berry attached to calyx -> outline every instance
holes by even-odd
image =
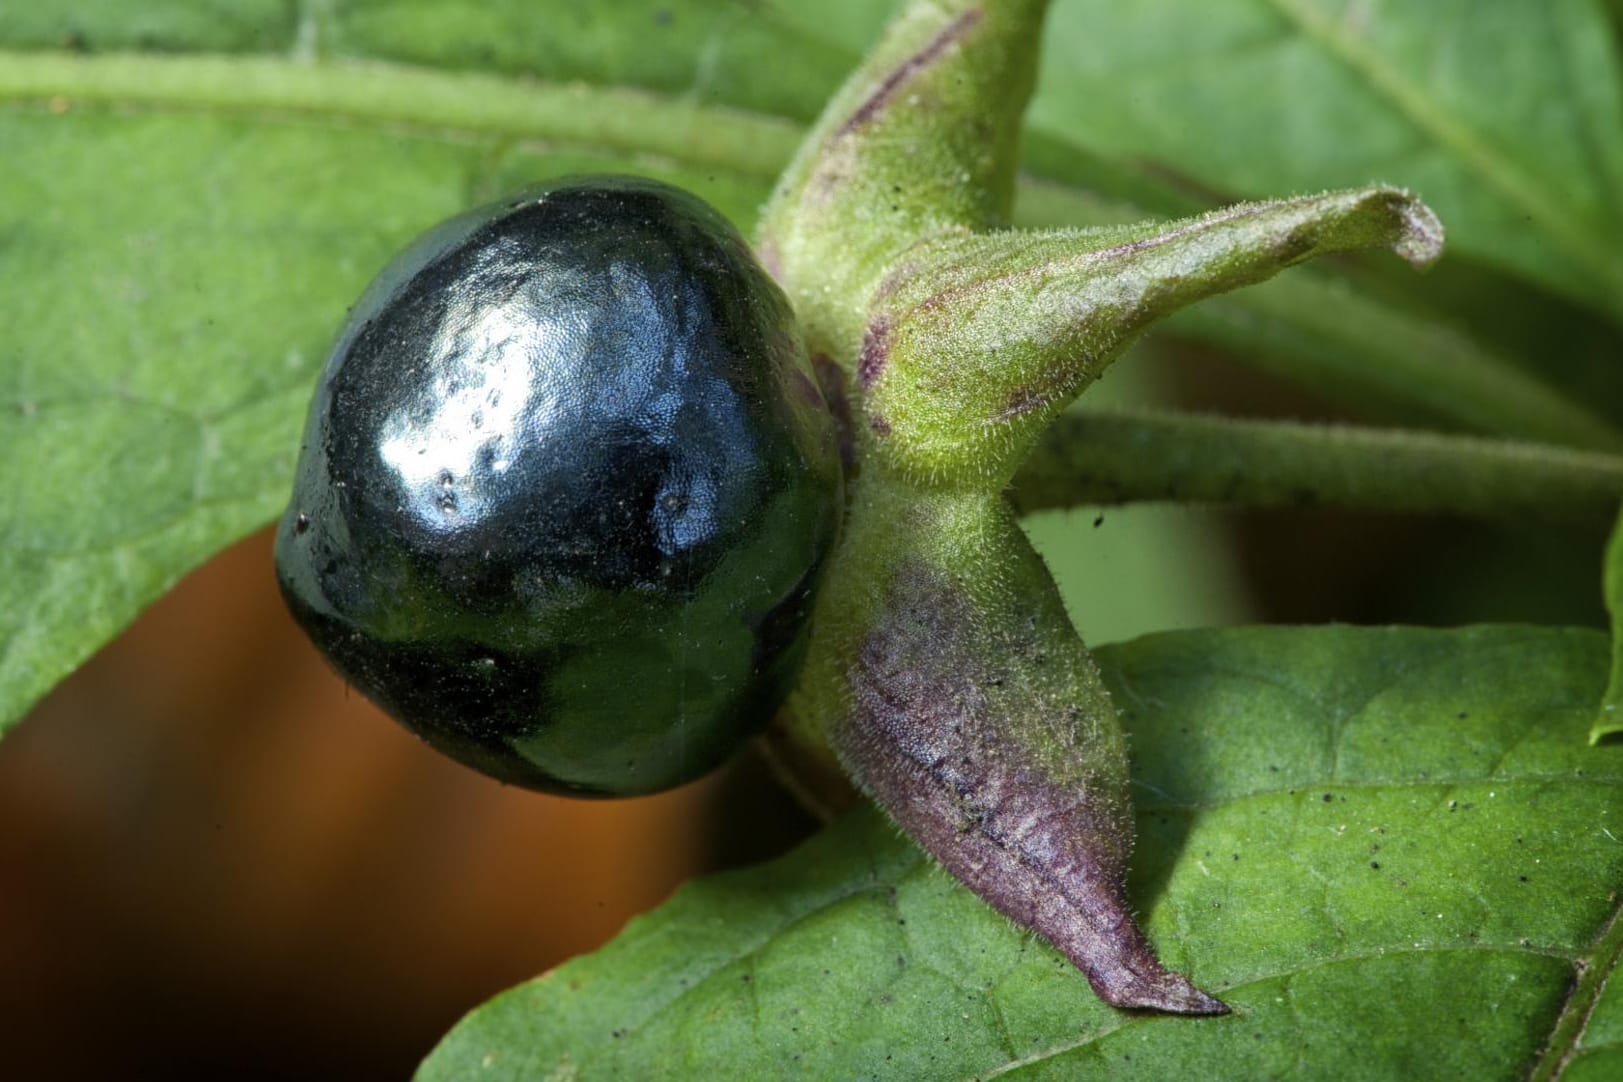
[[[311,407],[293,494],[275,543],[278,580],[295,617],[345,677],[433,746],[499,779],[533,788],[587,794],[643,794],[687,781],[714,767],[774,712],[798,670],[817,577],[837,535],[841,479],[835,425],[811,373],[790,306],[736,232],[702,200],[665,185],[635,178],[589,177],[557,181],[457,217],[427,232],[386,267],[357,304],[338,338]]]

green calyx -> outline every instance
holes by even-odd
[[[1255,282],[1317,255],[1386,246],[1419,267],[1439,255],[1443,230],[1430,210],[1408,193],[1381,186],[1238,206],[1179,222],[1036,233],[1007,230],[1021,116],[1029,94],[1045,4],[1032,0],[910,4],[828,108],[781,181],[762,220],[761,254],[794,303],[826,391],[850,431],[845,530],[818,601],[808,658],[798,685],[767,739],[774,758],[807,802],[829,814],[865,793],[923,848],[997,910],[1048,938],[1112,1005],[1195,1014],[1222,1013],[1227,1007],[1160,963],[1131,918],[1123,889],[1132,840],[1126,747],[1114,708],[1042,562],[1026,539],[1003,490],[1059,413],[1155,320],[1204,297]]]
[[[1261,281],[1296,263],[1325,254],[1385,246],[1419,267],[1435,260],[1442,246],[1442,228],[1428,208],[1404,191],[1377,187],[1230,207],[1198,218],[1109,229],[945,235],[927,239],[906,252],[869,302],[867,330],[857,370],[877,451],[918,482],[1000,490],[1052,419],[1154,321],[1204,297]]]

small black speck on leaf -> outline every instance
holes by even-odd
[[[1370,864],[1371,869],[1379,870],[1380,866],[1379,862],[1375,861],[1371,861]]]
[[[1328,803],[1334,799],[1333,794],[1329,793],[1325,793],[1322,797],[1322,801]]]

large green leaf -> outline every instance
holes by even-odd
[[[1193,5],[1183,0],[1077,0],[1052,26],[1046,42],[1045,94],[1033,104],[1033,126],[1064,131],[1096,151],[1149,158],[1235,197],[1338,187],[1380,179],[1412,187],[1442,215],[1456,249],[1512,270],[1623,318],[1623,139],[1623,90],[1604,10],[1593,0],[1436,0],[1421,5],[1393,0],[1219,0]],[[1068,112],[1079,100],[1096,104],[1083,123]]]
[[[1101,651],[1100,661],[1133,735],[1139,827],[1132,891],[1161,954],[1236,1008],[1230,1017],[1200,1020],[1127,1014],[1104,1007],[1054,951],[997,917],[870,813],[858,813],[779,863],[691,885],[602,950],[501,996],[468,1017],[423,1066],[424,1080],[595,1078],[1219,1078],[1428,1079],[1615,1078],[1623,1062],[1623,1013],[1613,973],[1623,941],[1617,888],[1623,877],[1623,748],[1588,749],[1583,737],[1606,670],[1606,640],[1594,632],[1495,627],[1448,632],[1395,629],[1253,629],[1162,634]]]

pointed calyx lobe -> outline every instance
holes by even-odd
[[[770,738],[774,756],[823,809],[836,807],[844,790],[826,783],[842,770],[943,866],[999,911],[1050,939],[1110,1004],[1194,1014],[1220,1013],[1227,1008],[1158,962],[1128,910],[1124,885],[1132,834],[1125,741],[1112,705],[1051,581],[1000,493],[1043,427],[1152,320],[1207,295],[1257,281],[1316,254],[1387,245],[1417,264],[1435,257],[1442,235],[1431,212],[1405,193],[1379,188],[1237,207],[1184,222],[1037,234],[1002,232],[1011,205],[1020,119],[1034,79],[1044,0],[913,0],[831,103],[780,182],[762,219],[761,253],[797,308],[811,352],[828,359],[850,413],[845,532],[818,600],[806,667]]]
[[[1374,187],[1230,207],[1197,218],[1105,229],[943,235],[921,241],[893,264],[871,300],[860,373],[870,430],[880,435],[875,451],[915,477],[994,490],[1002,487],[1049,422],[1153,321],[1204,297],[1257,282],[1315,256],[1385,246],[1417,266],[1426,265],[1441,252],[1442,228],[1429,208],[1404,191]]]
[[[1227,1007],[1159,963],[1126,906],[1125,880],[1132,835],[1125,741],[1096,668],[1068,621],[1052,581],[1000,500],[971,497],[934,513],[919,508],[903,528],[953,540],[902,560],[876,583],[883,591],[878,618],[857,645],[848,671],[851,709],[833,728],[836,750],[863,788],[912,838],[995,909],[1044,936],[1084,972],[1100,997],[1116,1006],[1198,1014],[1225,1013]]]

